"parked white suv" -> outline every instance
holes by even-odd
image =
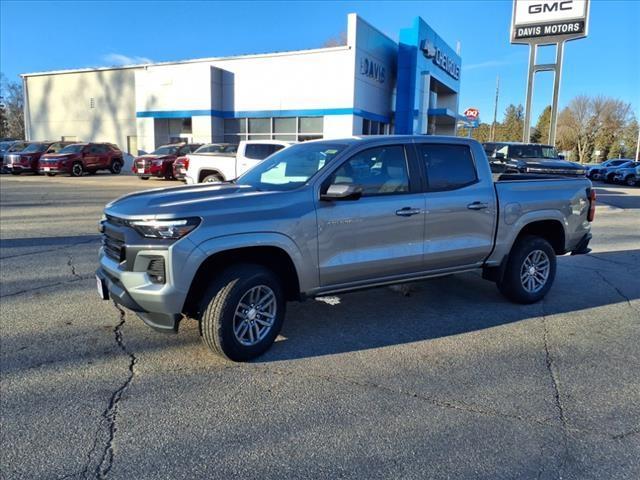
[[[194,153],[187,155],[188,161],[188,167],[184,178],[187,184],[219,182],[235,179],[261,162],[270,155],[290,145],[292,143],[274,140],[250,140],[240,142],[236,152]]]

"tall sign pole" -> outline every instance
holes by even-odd
[[[495,141],[495,138],[497,119],[498,102],[499,96],[499,76],[497,76],[496,81],[496,91],[494,107],[494,111],[493,122],[491,128],[491,132],[490,139],[492,142]]]
[[[536,73],[542,71],[554,71],[554,83],[549,136],[548,140],[551,145],[555,145],[558,104],[564,49],[564,42],[586,37],[588,32],[589,0],[514,0],[513,7],[511,30],[511,44],[529,44],[529,60],[523,134],[523,142],[529,142],[531,125],[531,108],[534,89],[534,78]],[[555,63],[537,64],[537,52],[538,46],[555,45],[556,51]]]

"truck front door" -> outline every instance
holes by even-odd
[[[424,194],[420,191],[419,176],[411,143],[371,148],[356,154],[339,166],[322,184],[321,191],[326,191],[331,184],[349,184],[362,187],[363,191],[361,198],[354,200],[317,201],[317,209],[320,283],[323,287],[392,276],[419,271],[422,267],[424,223]]]
[[[425,169],[427,181],[425,227],[424,270],[432,270],[478,264],[488,256],[493,246],[497,208],[493,183],[490,172],[479,172],[469,145],[438,143],[416,144],[419,160]]]

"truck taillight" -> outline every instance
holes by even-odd
[[[187,158],[185,158],[182,163],[185,170],[188,169],[189,163],[189,159]]]
[[[588,189],[589,209],[587,217],[587,221],[591,222],[593,221],[595,217],[596,205],[596,198],[597,198],[595,189],[591,188],[592,189]]]

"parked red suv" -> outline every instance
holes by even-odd
[[[39,160],[46,154],[58,152],[72,142],[62,142],[44,141],[42,142],[30,142],[23,150],[5,155],[4,166],[9,172],[15,175],[30,172],[37,174],[39,173]]]
[[[108,170],[115,174],[119,174],[124,163],[123,154],[116,145],[109,143],[75,143],[67,146],[57,153],[44,155],[40,161],[40,172],[53,176],[59,173],[68,173],[72,176],[79,177],[85,172],[94,174],[99,170]]]
[[[148,180],[151,176],[168,179],[173,179],[173,164],[177,158],[193,152],[203,144],[173,144],[161,146],[153,152],[136,158],[133,164],[132,171],[143,180]]]

